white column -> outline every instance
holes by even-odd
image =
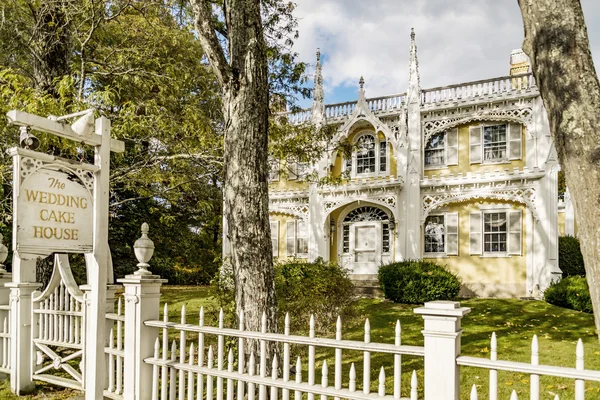
[[[156,275],[128,275],[123,279],[117,280],[124,285],[125,308],[124,357],[124,398],[139,400],[151,399],[152,377],[153,369],[151,365],[147,364],[142,360],[154,356],[154,346],[159,333],[157,328],[144,326],[144,321],[159,319],[159,311],[160,289],[165,280]]]
[[[32,316],[32,293],[39,288],[40,284],[35,282],[36,257],[22,259],[16,250],[13,254],[13,282],[6,283],[5,287],[10,288],[10,333],[11,337],[10,350],[11,374],[10,378],[11,390],[18,395],[26,394],[34,390],[35,386],[32,380],[33,366],[33,346],[31,326]]]
[[[423,329],[425,355],[424,360],[424,400],[460,400],[460,369],[456,362],[456,358],[461,354],[461,320],[463,316],[470,312],[470,308],[461,307],[459,302],[445,301],[426,302],[423,307],[415,309],[414,313],[422,315],[424,322],[424,331]]]
[[[108,260],[109,255],[108,246],[109,178],[110,168],[110,122],[106,117],[101,117],[96,120],[96,135],[101,136],[101,145],[95,148],[95,165],[101,168],[95,173],[94,186],[94,233],[93,254],[86,254],[87,276],[90,287],[88,312],[86,320],[85,377],[85,400],[93,400],[102,398],[105,384],[105,360],[104,349],[106,344],[105,331],[105,319]]]
[[[574,207],[568,187],[565,194],[565,234],[571,236],[575,236],[575,226]]]
[[[308,203],[309,210],[307,224],[308,232],[309,250],[308,261],[314,261],[317,257],[325,255],[326,235],[323,224],[321,223],[322,219],[322,215],[324,211],[319,200],[320,197],[317,191],[316,184],[312,183],[311,182],[309,190],[309,205]]]

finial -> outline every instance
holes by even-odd
[[[135,255],[139,262],[137,265],[140,268],[133,274],[139,276],[146,275],[152,275],[152,273],[146,269],[149,267],[148,261],[151,259],[155,248],[152,240],[148,238],[149,226],[147,223],[143,223],[141,228],[142,236],[135,241],[134,248]]]
[[[364,80],[363,76],[361,76],[359,82],[360,88],[363,89],[364,85]]]
[[[320,62],[320,58],[321,54],[320,52],[320,48],[317,48],[316,56],[317,58],[317,63]]]
[[[7,258],[8,254],[8,248],[3,243],[3,236],[0,232],[0,274],[5,273],[7,272],[5,268],[5,267],[4,263]]]
[[[414,42],[415,38],[415,33],[414,28],[411,28],[411,40],[413,40]]]

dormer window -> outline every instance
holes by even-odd
[[[376,161],[376,146],[375,137],[371,135],[364,135],[359,138],[357,142],[356,161],[356,174],[371,174],[376,171],[375,167]]]
[[[344,159],[344,170],[350,173],[351,178],[382,175],[386,174],[388,170],[388,148],[386,140],[380,140],[374,133],[365,133],[358,136],[356,141],[352,159]]]

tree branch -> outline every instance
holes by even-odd
[[[231,69],[228,63],[223,50],[219,42],[212,19],[211,3],[207,0],[191,0],[192,9],[195,17],[195,24],[199,37],[200,42],[206,55],[221,86],[222,87],[226,86],[232,79]]]

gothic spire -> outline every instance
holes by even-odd
[[[419,102],[420,92],[420,80],[418,68],[417,48],[416,45],[414,28],[412,28],[411,31],[410,57],[409,76],[408,99],[408,103]]]
[[[314,123],[323,123],[325,119],[324,93],[323,86],[322,71],[322,67],[320,59],[320,49],[318,49],[316,54],[317,58],[315,74],[312,110],[312,118]]]

